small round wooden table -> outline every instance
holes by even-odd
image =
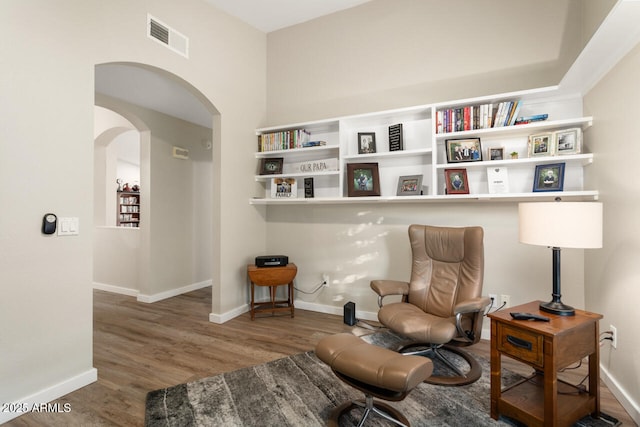
[[[290,263],[285,266],[277,267],[258,267],[254,264],[248,265],[247,269],[249,278],[251,283],[251,308],[250,306],[251,319],[254,320],[256,312],[270,311],[272,315],[276,312],[283,311],[290,311],[292,319],[294,316],[293,281],[297,273],[297,268],[295,264]],[[270,301],[266,302],[255,302],[254,291],[255,285],[260,286],[270,286]],[[275,300],[277,287],[281,285],[288,285],[288,296],[287,300]]]

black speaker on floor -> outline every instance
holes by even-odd
[[[344,323],[348,325],[352,326],[356,324],[356,312],[355,303],[353,302],[349,302],[344,305]]]

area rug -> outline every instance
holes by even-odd
[[[321,361],[311,351],[276,360],[265,364],[238,370],[148,393],[146,403],[145,426],[325,426],[332,410],[347,400],[362,399],[361,393],[337,379],[328,366]],[[497,421],[490,418],[490,369],[487,360],[480,359],[483,375],[476,383],[459,387],[444,387],[423,383],[414,389],[404,401],[391,403],[404,414],[413,426],[513,426],[518,424],[502,418]],[[352,413],[341,418],[341,426],[356,426],[362,412],[356,408]],[[611,426],[612,424],[587,417],[575,426]],[[377,416],[368,418],[365,426],[390,426],[389,422]],[[503,384],[511,384],[519,379],[518,375],[505,370],[503,374]]]

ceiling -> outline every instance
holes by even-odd
[[[304,22],[365,3],[371,0],[203,0],[206,2],[266,33]]]
[[[182,85],[148,69],[126,64],[108,64],[97,66],[95,72],[95,91],[116,98],[206,127],[212,128],[211,114],[199,100],[185,89]],[[207,3],[233,16],[266,33],[297,24],[365,3],[371,0],[203,0]]]

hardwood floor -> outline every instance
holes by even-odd
[[[249,312],[219,326],[208,321],[211,305],[211,290],[207,288],[152,304],[138,303],[135,298],[94,290],[94,365],[98,370],[98,381],[55,401],[61,404],[68,403],[72,410],[68,413],[29,413],[13,420],[6,426],[143,426],[145,398],[149,391],[265,362],[312,349],[320,338],[326,335],[351,330],[342,320],[340,316],[297,310],[293,319],[287,315],[269,316],[261,315],[251,322]],[[630,426],[636,425],[603,384],[601,390],[602,409]],[[483,341],[472,348],[474,353],[489,358],[489,342]],[[520,369],[518,365],[503,358],[503,366],[515,370]],[[569,374],[572,380],[585,374],[578,370]]]

